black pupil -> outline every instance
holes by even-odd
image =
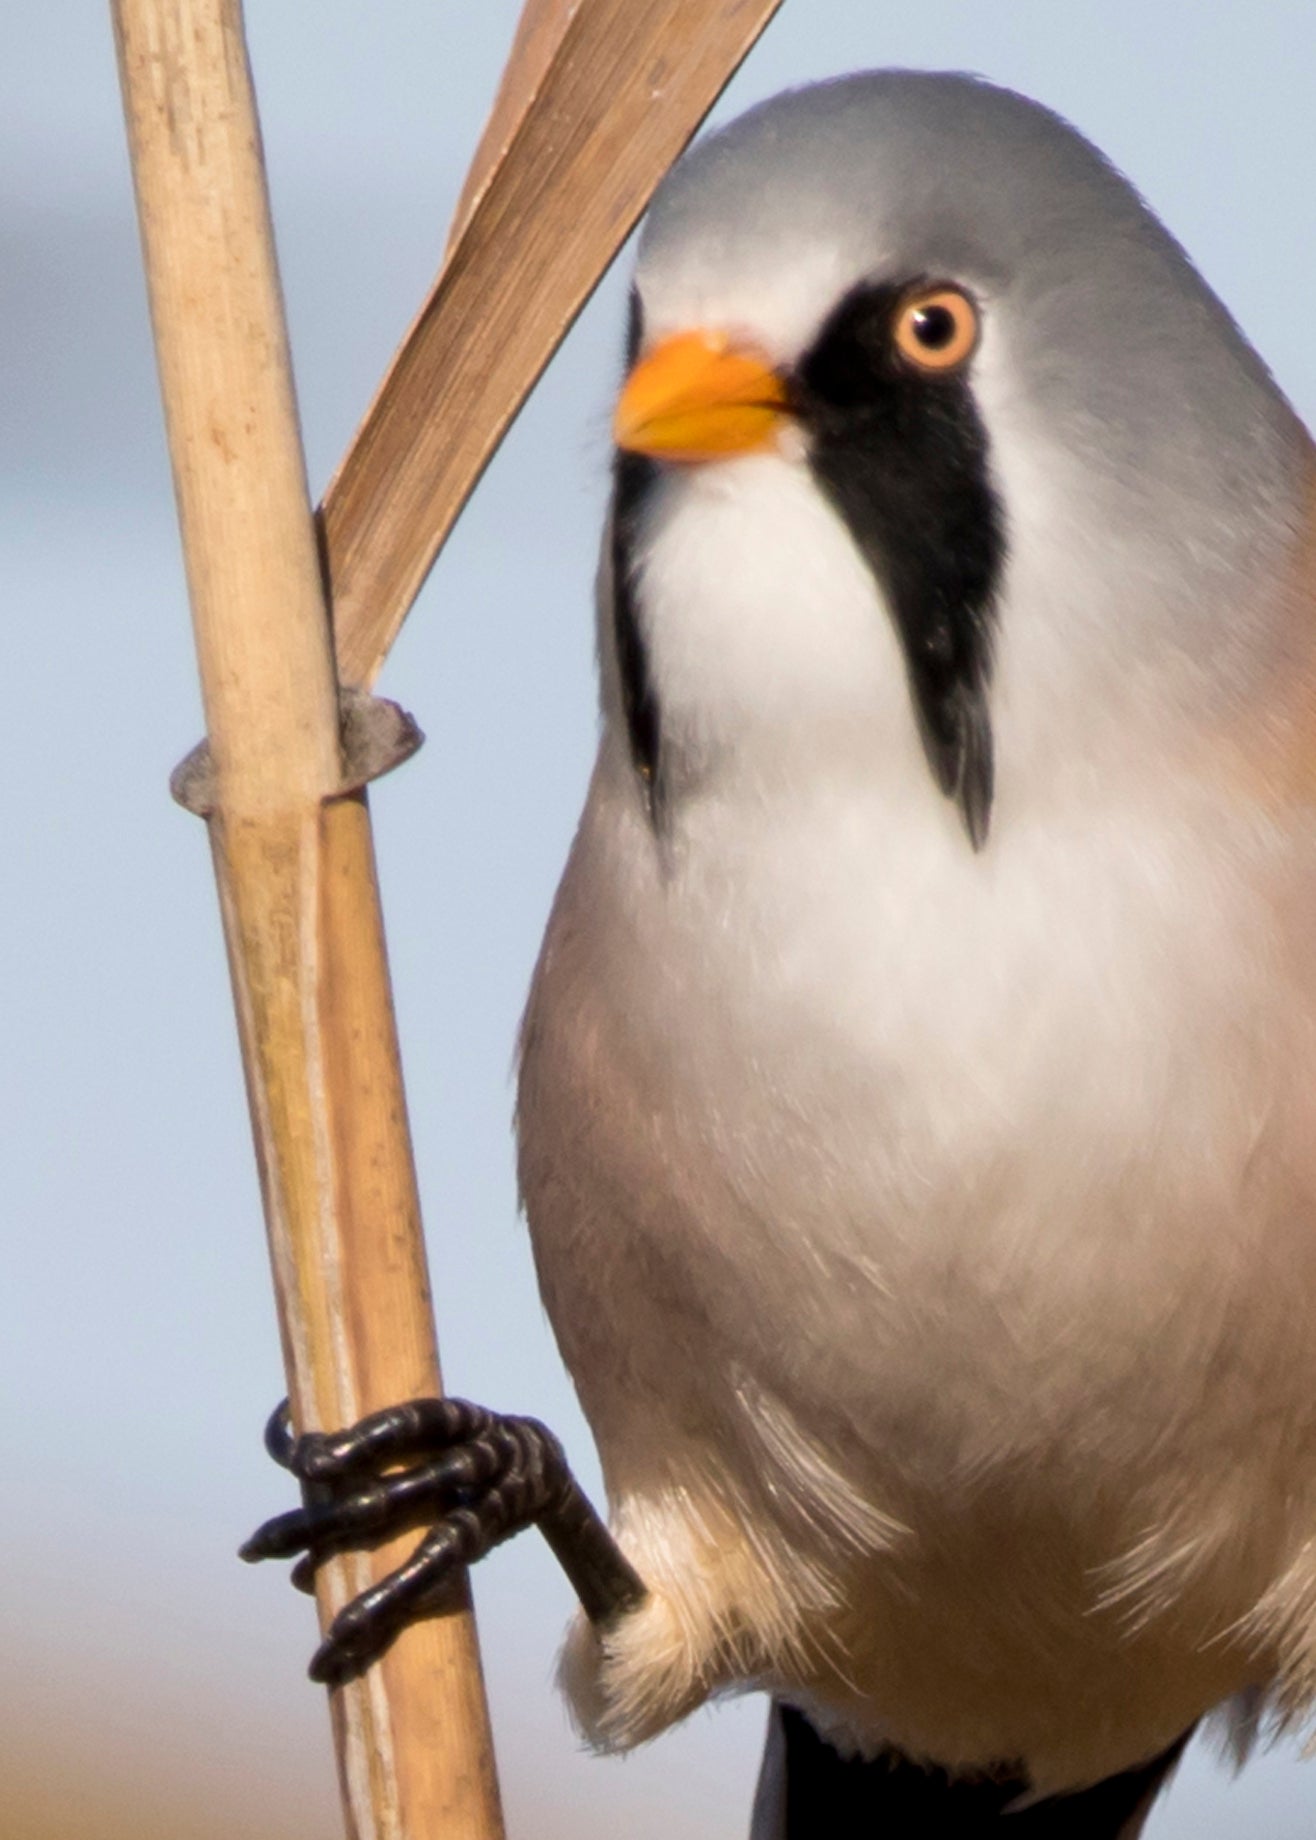
[[[956,334],[956,318],[947,306],[934,304],[916,309],[912,317],[912,325],[915,337],[922,346],[931,351],[941,351],[951,344]]]

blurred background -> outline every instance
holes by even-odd
[[[204,830],[168,801],[167,772],[200,735],[199,709],[106,9],[98,0],[48,0],[11,20],[0,70],[0,575],[4,596],[4,816],[10,892],[0,911],[0,1083],[5,1177],[0,1274],[0,1832],[9,1840],[312,1840],[340,1832],[323,1696],[303,1679],[314,1617],[279,1571],[238,1565],[239,1538],[291,1496],[261,1451],[260,1426],[282,1387],[263,1236]],[[454,1391],[549,1419],[593,1483],[592,1451],[539,1308],[512,1179],[510,1065],[518,1012],[590,763],[594,730],[590,597],[624,302],[621,267],[604,282],[480,489],[392,655],[382,688],[416,712],[430,739],[417,761],[375,790],[374,811],[446,1372]],[[1064,112],[1131,174],[1239,318],[1309,423],[1316,414],[1316,137],[1310,107],[1316,24],[1310,0],[1183,6],[1176,0],[923,0],[914,8],[851,0],[789,0],[718,110],[721,117],[798,80],[880,63],[978,70]],[[313,489],[321,490],[436,267],[448,216],[515,24],[514,0],[247,0]],[[569,1593],[537,1539],[521,1539],[478,1570],[476,1588],[510,1827],[515,1840],[731,1840],[744,1833],[763,1720],[758,1700],[718,1707],[624,1762],[583,1755],[551,1683]],[[1316,1829],[1316,1774],[1282,1746],[1234,1778],[1200,1745],[1149,1828],[1152,1840],[1306,1840]]]

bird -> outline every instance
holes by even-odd
[[[761,1689],[772,1706],[754,1840],[928,1832],[1133,1840],[1193,1730],[1213,1718],[1242,1750],[1262,1731],[1301,1725],[1316,1696],[1316,824],[1316,468],[1309,434],[1232,318],[1131,184],[1074,128],[1023,95],[968,75],[878,70],[787,91],[696,143],[660,186],[639,241],[596,606],[601,712],[598,757],[534,974],[519,1047],[518,1174],[543,1301],[599,1450],[609,1529],[583,1503],[550,1433],[467,1406],[401,1407],[375,1442],[433,1451],[445,1564],[530,1519],[573,1525],[591,1552],[560,1675],[582,1731],[605,1750],[643,1743],[719,1693]],[[325,1541],[324,1509],[297,1511],[249,1557]],[[313,1437],[283,1452],[302,1477],[360,1470]],[[471,1513],[483,1474],[500,1476],[483,1541]]]

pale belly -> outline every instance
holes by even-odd
[[[1266,1005],[1267,951],[1238,941],[1239,917],[1188,888],[1182,913],[1133,874],[1084,888],[1081,862],[1046,866],[1043,885],[940,887],[926,864],[921,927],[910,891],[863,881],[829,891],[825,837],[816,875],[770,885],[713,928],[708,913],[727,883],[696,889],[688,911],[661,889],[609,909],[596,863],[589,912],[572,907],[569,876],[532,1005],[521,1094],[522,1175],[545,1301],[600,1446],[615,1521],[655,1600],[604,1654],[581,1631],[572,1668],[584,1718],[606,1741],[631,1742],[728,1682],[762,1683],[797,1697],[842,1735],[959,1764],[1024,1763],[1044,1786],[1088,1780],[1154,1753],[1226,1694],[1269,1680],[1283,1660],[1282,1610],[1256,1611],[1288,1571],[1302,1594],[1304,1536],[1316,1523],[1316,1249],[1291,1116],[1290,1037]]]

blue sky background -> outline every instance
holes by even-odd
[[[322,1695],[302,1679],[314,1618],[278,1571],[241,1568],[233,1552],[250,1525],[289,1499],[260,1449],[260,1424],[281,1390],[277,1337],[208,856],[201,826],[168,802],[167,772],[200,734],[199,709],[105,7],[96,0],[48,0],[11,21],[0,71],[0,508],[7,897],[0,906],[0,1115],[7,1180],[0,1224],[0,1473],[5,1477],[0,1602],[0,1824],[12,1840],[331,1836],[338,1822]],[[374,810],[446,1372],[453,1390],[550,1419],[591,1478],[590,1444],[541,1315],[512,1183],[509,1070],[518,1011],[589,767],[594,727],[589,595],[608,463],[607,420],[624,316],[621,273],[606,280],[486,479],[391,656],[382,687],[415,711],[431,739],[418,760],[375,791]],[[719,113],[809,77],[887,63],[979,70],[1068,114],[1133,176],[1224,297],[1309,422],[1316,411],[1316,139],[1311,110],[1316,13],[1307,0],[1185,7],[1167,0],[984,0],[890,8],[855,0],[788,0]],[[249,0],[248,12],[313,487],[322,488],[436,266],[444,229],[515,21],[511,0]],[[743,1834],[764,1709],[754,1700],[704,1713],[631,1760],[601,1762],[580,1754],[550,1682],[569,1594],[536,1540],[524,1539],[479,1570],[477,1592],[511,1831],[520,1840],[718,1840]],[[1149,1840],[1307,1839],[1316,1827],[1316,1779],[1288,1746],[1231,1780],[1199,1749],[1149,1829]]]

